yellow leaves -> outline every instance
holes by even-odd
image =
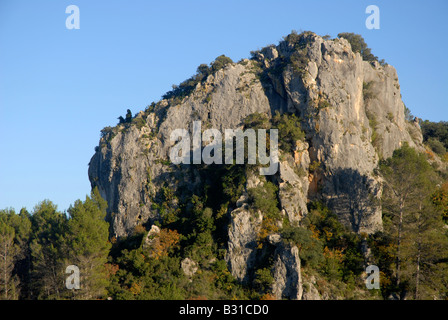
[[[274,219],[267,217],[265,217],[262,222],[262,224],[259,232],[257,236],[257,249],[261,249],[265,240],[269,235],[274,233],[278,231],[278,227],[275,223]]]
[[[425,153],[428,157],[428,159],[433,160],[435,159],[435,155],[433,151],[427,146],[425,146]]]
[[[330,249],[326,246],[325,246],[323,254],[326,259],[333,259],[339,261],[337,262],[342,262],[344,257],[344,255],[340,249]]]
[[[208,300],[207,297],[202,295],[203,296],[199,295],[197,296],[192,296],[186,300]]]
[[[134,236],[135,235],[145,233],[146,231],[145,227],[141,225],[136,225],[133,231]]]
[[[119,270],[119,266],[116,264],[111,264],[107,263],[104,265],[106,273],[106,277],[109,279],[111,276],[115,275],[118,270]]]
[[[432,202],[442,210],[443,219],[448,221],[448,182],[445,182],[431,197]]]
[[[320,232],[316,227],[315,225],[311,224],[309,225],[309,229],[312,233],[312,238],[316,239],[317,240],[321,239],[320,238]]]
[[[260,300],[277,300],[272,294],[268,293],[264,294],[264,295],[260,297]]]
[[[132,294],[136,295],[140,294],[141,290],[141,286],[138,283],[134,282],[131,286],[129,290]]]
[[[169,250],[179,243],[180,237],[179,233],[175,230],[161,229],[160,232],[155,235],[150,247],[149,248],[149,256],[152,258],[158,259],[165,256],[168,256]]]
[[[329,241],[330,241],[333,235],[333,233],[326,228],[323,229],[325,230],[323,230],[325,234],[326,240]]]
[[[446,154],[442,156],[442,161],[447,162],[448,162],[448,151]]]
[[[380,271],[380,282],[383,287],[387,287],[391,285],[392,283],[392,281],[384,272]]]

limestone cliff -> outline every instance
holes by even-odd
[[[299,36],[293,41],[282,41],[278,46],[270,46],[254,53],[253,58],[229,64],[198,82],[187,96],[176,99],[164,99],[152,105],[128,122],[104,130],[99,146],[89,164],[89,178],[93,187],[98,187],[101,194],[109,203],[108,218],[111,223],[111,236],[122,237],[129,235],[139,225],[150,226],[161,219],[159,203],[163,200],[163,188],[168,188],[178,195],[169,205],[174,211],[199,188],[204,188],[207,182],[194,165],[173,165],[169,160],[171,132],[176,129],[186,129],[191,133],[193,121],[202,121],[203,128],[214,128],[222,132],[226,129],[243,128],[244,121],[250,114],[259,113],[272,117],[275,113],[295,113],[301,120],[301,126],[306,138],[296,141],[293,152],[281,151],[279,169],[276,175],[268,178],[278,186],[279,210],[292,223],[299,224],[302,218],[307,215],[307,202],[317,199],[323,201],[336,213],[341,221],[357,232],[371,233],[382,228],[380,199],[382,190],[381,180],[374,172],[381,157],[388,157],[405,142],[423,151],[421,131],[418,125],[405,120],[403,104],[396,70],[391,66],[363,60],[360,54],[353,52],[348,41],[343,38],[328,40],[309,32]],[[227,214],[229,220],[226,258],[231,272],[239,281],[251,281],[256,263],[264,253],[272,256],[274,280],[272,291],[277,298],[302,299],[302,282],[297,247],[284,244],[277,233],[269,236],[270,248],[258,249],[257,241],[265,214],[260,212],[254,216],[249,207],[247,190],[263,183],[265,178],[252,173],[247,179],[238,201],[229,207]]]

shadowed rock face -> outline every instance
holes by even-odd
[[[263,113],[270,117],[277,111],[297,114],[301,119],[301,124],[307,139],[297,142],[293,152],[281,152],[279,171],[270,180],[277,184],[280,209],[290,222],[298,223],[307,213],[307,202],[315,199],[322,200],[339,216],[341,221],[357,232],[374,232],[382,228],[379,199],[382,191],[381,180],[373,173],[381,156],[387,158],[405,142],[418,149],[422,149],[422,135],[418,125],[405,121],[397,74],[392,66],[363,61],[359,53],[354,53],[346,39],[325,40],[310,32],[301,37],[300,47],[283,40],[279,45],[264,48],[251,59],[228,65],[198,84],[188,96],[182,99],[161,100],[150,110],[138,114],[131,124],[121,124],[109,130],[100,141],[100,145],[89,164],[89,178],[93,187],[97,187],[109,205],[107,218],[111,223],[111,236],[120,237],[130,234],[138,224],[149,226],[161,217],[155,205],[163,197],[162,186],[167,186],[179,194],[179,201],[188,198],[193,191],[204,187],[205,182],[194,165],[174,166],[168,162],[170,148],[175,144],[169,140],[173,129],[186,129],[192,132],[192,121],[202,121],[203,129],[215,128],[224,133],[225,129],[243,128],[243,120],[252,113]],[[256,263],[256,239],[264,213],[259,211],[259,219],[251,219],[247,206],[247,195],[244,191],[236,209],[229,213],[228,244],[227,260],[233,275],[242,281],[250,275]],[[299,299],[303,293],[298,289],[285,289],[288,283],[300,283],[300,261],[294,248],[274,243],[273,251],[277,277],[273,286],[277,295]],[[255,175],[247,181],[246,189],[261,183]],[[300,49],[302,59],[299,65],[289,62]],[[170,205],[174,211],[178,204],[174,202]]]

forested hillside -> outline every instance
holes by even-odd
[[[251,58],[235,62],[222,55],[209,64],[201,64],[194,75],[134,116],[130,110],[114,126],[104,128],[88,169],[93,192],[83,200],[78,200],[64,213],[48,199],[43,199],[31,211],[6,209],[0,211],[0,299],[301,299],[305,300],[332,299],[448,299],[448,122],[417,121],[403,104],[396,70],[373,54],[360,35],[341,33],[335,40],[308,32],[293,32],[278,43],[251,53]],[[203,129],[214,128],[219,131],[232,128],[260,130],[278,129],[279,156],[278,171],[271,175],[260,175],[261,162],[248,163],[248,152],[244,154],[244,164],[173,164],[169,156],[170,133],[179,127],[190,133],[193,121],[202,121]],[[377,266],[380,274],[380,289],[368,289],[365,283],[367,266]],[[74,266],[79,270],[79,289],[71,286]]]

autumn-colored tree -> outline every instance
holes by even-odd
[[[152,258],[159,259],[168,255],[170,251],[179,241],[180,237],[179,233],[175,230],[161,229],[159,233],[155,234],[150,246],[149,245],[148,252],[149,252],[148,256]]]
[[[442,212],[442,217],[446,224],[447,222],[448,224],[448,182],[445,182],[442,186],[435,191],[431,198],[431,199],[435,205],[439,207]]]
[[[278,227],[275,222],[275,220],[269,217],[265,217],[262,222],[261,227],[257,235],[257,248],[260,249],[263,247],[263,244],[266,240],[268,236],[278,231]]]

